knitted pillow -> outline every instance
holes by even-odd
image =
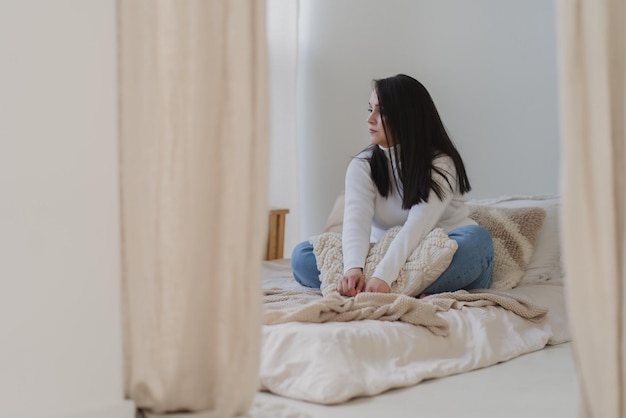
[[[494,256],[491,288],[498,290],[512,289],[518,285],[524,274],[525,269],[528,264],[533,253],[537,235],[544,221],[546,214],[544,209],[537,207],[507,208],[484,206],[478,206],[468,205],[470,209],[470,218],[474,219],[477,223],[487,229],[493,239],[494,245]]]
[[[434,228],[422,241],[409,257],[403,266],[398,277],[391,285],[391,292],[413,296],[417,296],[441,275],[449,265],[457,248],[457,241],[451,240],[442,228]],[[335,291],[337,281],[343,276],[343,264],[341,234],[336,232],[326,232],[309,239],[313,245],[318,267],[320,271],[321,289],[323,295],[325,296]],[[365,264],[364,273],[366,282],[370,279],[393,239],[401,228],[395,227],[386,232],[377,243],[371,244]]]
[[[494,198],[468,201],[467,205],[473,205],[512,208],[529,207],[542,207],[546,212],[546,216],[542,226],[538,232],[533,253],[519,285],[540,283],[552,280],[562,280],[563,276],[561,261],[560,229],[559,220],[560,196],[556,194],[537,194],[533,195],[505,195]]]

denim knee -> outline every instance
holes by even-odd
[[[459,227],[449,232],[449,237],[460,243],[470,243],[479,253],[493,252],[493,241],[491,236],[487,230],[483,227],[478,225],[467,225],[469,226]]]
[[[476,225],[464,227],[464,230],[466,245],[472,245],[471,255],[476,259],[476,269],[478,274],[473,281],[463,288],[467,290],[474,289],[485,289],[490,287],[494,252],[493,240],[490,234],[484,227]]]
[[[462,289],[468,290],[479,288],[488,288],[491,282],[491,276],[493,256],[493,239],[485,228],[475,225],[471,225],[457,228],[449,233],[449,237],[458,242],[458,247],[449,266],[436,281],[426,289],[424,293],[437,293]]]
[[[308,241],[304,241],[293,248],[291,259],[291,266],[294,277],[297,282],[304,286],[314,288],[320,288],[321,284],[319,277],[320,273],[317,267],[316,257],[313,252],[313,245]]]
[[[465,288],[466,290],[477,289],[486,289],[490,288],[492,280],[493,255],[486,257],[482,260],[483,268],[482,272],[477,279]]]

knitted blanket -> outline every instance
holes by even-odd
[[[426,327],[435,335],[446,336],[449,331],[447,322],[437,314],[452,309],[460,309],[467,307],[499,306],[535,323],[543,322],[548,310],[535,304],[521,296],[500,291],[490,290],[461,291],[431,295],[421,300],[401,294],[361,293],[354,297],[343,297],[336,291],[326,296],[315,290],[295,291],[275,288],[264,290],[264,322],[268,325],[290,322],[310,322],[314,323],[351,321],[355,320],[374,319],[386,321],[401,321]]]

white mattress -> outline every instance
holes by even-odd
[[[559,344],[570,340],[565,310],[563,282],[559,281],[517,287],[513,292],[524,296],[537,304],[549,308],[547,318],[538,325],[499,307],[467,308],[439,313],[450,324],[450,333],[447,337],[436,336],[425,328],[399,322],[387,322],[370,320],[316,324],[310,323],[292,323],[264,326],[260,372],[261,389],[286,397],[324,404],[336,404],[361,396],[372,396],[390,389],[415,385],[426,379],[443,377],[493,365],[542,348],[550,344]],[[288,260],[264,261],[263,272],[263,288],[305,289],[293,280]]]

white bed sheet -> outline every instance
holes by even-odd
[[[401,322],[386,322],[372,320],[316,324],[310,323],[292,323],[264,326],[260,372],[261,389],[286,397],[323,404],[337,404],[356,397],[376,395],[393,388],[412,386],[426,379],[443,377],[493,365],[548,346],[570,341],[565,308],[563,280],[522,286],[511,291],[526,297],[535,303],[549,309],[546,319],[538,325],[499,307],[467,308],[439,313],[450,324],[450,334],[445,337],[436,336],[425,328]],[[293,280],[288,260],[264,261],[263,270],[263,288],[305,289]]]

